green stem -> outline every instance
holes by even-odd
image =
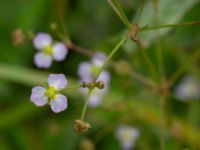
[[[184,72],[191,63],[192,62],[200,55],[200,50],[198,49],[197,51],[192,54],[191,58],[189,58],[189,60],[182,65],[171,77],[169,81],[170,81],[170,85],[173,85],[175,81],[179,78],[182,73],[184,73]]]
[[[114,0],[114,4],[112,1],[113,0],[107,0],[110,5],[112,8],[116,13],[124,24],[124,26],[125,24],[127,28],[130,29],[131,29],[132,25],[131,24],[127,18],[119,2],[117,1],[119,0]]]
[[[112,57],[119,49],[122,45],[126,42],[127,38],[124,38],[120,41],[119,41],[112,51],[110,53],[102,66],[99,71],[95,79],[99,78],[98,77],[105,68],[108,63]]]
[[[165,72],[164,63],[162,51],[161,46],[161,42],[159,37],[160,35],[159,31],[157,31],[156,33],[155,31],[156,37],[156,51],[157,59],[158,69],[160,76],[160,80],[162,83],[165,79]],[[159,20],[158,9],[157,4],[158,6],[158,1],[157,1],[153,3],[154,5],[153,4],[154,8],[154,13],[155,23],[158,24],[159,24],[160,21]]]
[[[67,88],[66,91],[68,91],[80,88],[83,86],[81,85],[77,85],[79,86],[75,86]]]
[[[161,99],[160,110],[161,114],[160,121],[160,125],[161,129],[160,134],[160,148],[161,150],[165,150],[165,145],[166,141],[165,137],[166,123],[167,105],[167,97],[164,95],[160,95],[162,96]],[[163,85],[164,85],[165,79],[165,73],[163,57],[161,46],[161,44],[159,36],[159,31],[155,31],[156,39],[156,52],[158,68],[160,79],[160,84]],[[159,24],[160,20],[159,19],[158,2],[159,1],[154,1],[153,4],[154,14],[155,24]]]
[[[138,14],[135,19],[134,24],[138,25],[142,16],[142,12],[143,13],[146,0],[143,0],[142,5],[139,10]]]
[[[96,81],[97,79],[100,74],[104,69],[107,64],[112,57],[117,51],[125,42],[127,39],[125,38],[123,38],[115,47],[110,53],[109,55],[102,66],[97,75],[95,79]],[[91,93],[93,90],[94,89],[89,89],[89,91],[86,97],[86,99],[83,109],[81,117],[81,120],[84,120],[85,114],[89,100],[89,98],[91,94]]]
[[[65,20],[65,14],[64,16],[65,9],[64,9],[65,7],[63,6],[67,6],[64,4],[66,4],[65,2],[67,1],[63,0],[59,0],[61,1],[54,0],[54,1],[56,8],[57,13],[60,23],[61,24],[64,35],[63,39],[64,39],[65,42],[69,45],[71,45],[72,41],[71,41],[67,27]]]
[[[157,72],[154,66],[149,57],[145,51],[145,49],[141,48],[140,49],[140,50],[144,60],[146,63],[153,76],[156,78],[157,76]]]
[[[150,27],[147,26],[141,27],[139,32],[147,31],[159,29],[168,28],[178,27],[185,26],[196,25],[200,25],[200,21],[195,21],[193,22],[187,22],[175,24],[168,24],[156,26]]]
[[[85,101],[84,105],[81,116],[81,120],[83,121],[84,119],[87,108],[87,107],[91,93],[93,90],[94,89],[89,89],[89,91],[86,97],[86,101]]]
[[[165,136],[166,122],[167,108],[167,98],[168,97],[164,96],[159,100],[161,100],[160,109],[161,114],[160,119],[160,128],[161,130],[160,133],[161,131],[160,136],[160,148],[161,150],[165,150]]]

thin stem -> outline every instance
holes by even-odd
[[[119,41],[112,51],[110,53],[102,66],[99,71],[95,79],[99,78],[98,77],[105,68],[108,63],[112,57],[119,49],[122,45],[126,42],[127,38],[124,38],[120,41]]]
[[[86,101],[85,101],[84,105],[81,116],[81,120],[83,121],[84,119],[87,108],[87,107],[91,93],[92,93],[93,89],[89,89],[89,91],[86,97]]]
[[[143,58],[149,69],[154,77],[157,77],[157,72],[154,66],[149,57],[145,51],[146,50],[141,47],[139,47],[140,49],[141,55],[142,53]]]
[[[159,100],[161,100],[160,109],[161,114],[160,119],[160,127],[161,131],[159,132],[161,132],[160,137],[160,148],[161,150],[165,150],[165,133],[166,121],[167,107],[167,98],[168,97],[164,96]]]
[[[196,25],[200,25],[200,21],[195,21],[193,22],[187,22],[175,24],[168,24],[156,26],[150,27],[147,26],[141,27],[139,32],[147,31],[159,29],[167,28],[180,27],[185,26]]]
[[[142,12],[143,13],[146,0],[143,0],[142,3],[142,5],[139,10],[138,14],[135,19],[134,24],[138,25],[142,16]]]
[[[89,57],[92,57],[94,55],[93,52],[92,52],[89,50],[79,46],[73,43],[72,43],[70,47],[70,49],[71,49],[79,53],[80,53]]]
[[[115,12],[119,17],[124,24],[124,26],[125,24],[127,28],[130,29],[131,29],[131,25],[132,26],[128,19],[127,18],[119,2],[117,1],[119,0],[114,0],[115,4],[111,1],[113,0],[107,0],[110,5]]]
[[[68,91],[80,88],[83,86],[81,85],[77,85],[79,86],[75,86],[67,88],[66,91]]]
[[[160,77],[161,82],[163,82],[165,79],[165,72],[164,63],[162,51],[161,46],[161,42],[159,37],[160,35],[158,30],[156,33],[155,31],[156,37],[156,51],[157,59],[158,69]],[[153,1],[154,13],[155,24],[159,24],[160,21],[159,20],[158,6],[156,5],[158,5],[158,1]]]
[[[156,84],[151,80],[147,78],[144,77],[136,72],[132,71],[128,73],[130,74],[129,75],[134,78],[134,79],[138,81],[144,85],[145,85],[150,88],[156,91],[158,88]]]
[[[184,72],[187,68],[200,54],[200,50],[197,50],[197,51],[192,54],[192,55],[188,60],[188,61],[183,64],[171,77],[169,81],[170,81],[170,85],[173,85],[176,80],[180,77],[183,72],[184,74]]]
[[[166,123],[167,105],[167,99],[166,95],[161,95],[161,99],[160,110],[161,114],[160,121],[160,125],[161,129],[160,134],[160,148],[161,150],[165,150],[165,135]],[[165,73],[163,57],[161,46],[161,44],[159,36],[159,31],[155,31],[156,39],[156,50],[157,60],[158,68],[160,79],[160,84],[163,85],[165,84]],[[155,23],[156,25],[159,24],[160,21],[159,20],[158,1],[154,1],[153,3],[154,17]],[[166,92],[168,93],[168,87]]]
[[[64,8],[65,1],[63,0],[58,0],[60,1],[54,0],[55,6],[57,6],[56,9],[58,16],[60,22],[64,33],[64,38],[68,45],[70,45],[72,43],[67,29],[67,24],[66,26],[64,12],[65,11]]]

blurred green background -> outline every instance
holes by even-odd
[[[99,150],[116,150],[120,149],[120,145],[114,134],[117,126],[120,124],[128,124],[139,129],[140,135],[135,145],[135,149],[142,150],[151,150],[160,149],[160,122],[161,114],[159,106],[160,104],[160,96],[128,75],[117,72],[116,69],[108,68],[112,75],[110,91],[104,100],[104,103],[99,108],[92,108],[87,111],[86,120],[93,126],[89,132],[82,134],[77,134],[73,129],[73,122],[80,117],[84,100],[77,91],[71,91],[67,93],[69,106],[65,112],[59,114],[55,114],[50,110],[48,106],[42,107],[37,107],[29,101],[32,86],[39,85],[46,81],[48,73],[65,73],[71,85],[78,84],[77,67],[80,62],[89,59],[88,57],[73,51],[70,52],[66,60],[60,63],[54,62],[52,67],[47,70],[37,69],[33,62],[33,57],[36,51],[30,40],[26,40],[20,47],[13,46],[11,35],[16,28],[21,28],[24,32],[31,31],[35,33],[40,32],[48,32],[56,39],[60,40],[50,28],[51,23],[54,22],[58,24],[58,30],[62,33],[63,27],[59,20],[58,12],[64,15],[65,22],[67,26],[70,37],[73,42],[92,51],[102,51],[108,54],[119,40],[124,36],[126,29],[112,9],[109,5],[106,0],[11,0],[1,0],[0,3],[0,150],[55,150],[74,150],[83,148],[84,139],[90,139],[90,142]],[[166,145],[165,149],[170,150],[187,149],[191,150],[196,149],[200,149],[200,119],[199,115],[200,111],[199,101],[193,99],[185,102],[181,101],[175,96],[169,96],[167,107],[166,127],[164,132],[166,139]],[[200,26],[195,26],[179,27],[175,29],[170,29],[160,30],[160,41],[165,65],[166,77],[170,77],[173,73],[190,59],[193,53],[200,50]],[[160,24],[184,22],[189,21],[196,21],[200,20],[200,0],[158,0]],[[119,60],[124,61],[131,66],[133,70],[140,73],[150,79],[154,79],[148,69],[140,55],[138,49],[132,41],[128,41],[113,58],[117,63]],[[147,53],[156,67],[156,44],[155,31],[148,31],[141,34],[141,40],[147,44]],[[133,20],[138,13],[139,7],[142,5],[140,0],[119,0],[129,20]],[[200,73],[199,69],[200,61],[200,57],[190,63],[171,89],[172,94],[182,76],[191,74],[200,80]],[[140,26],[150,25],[154,25],[153,8],[152,1],[148,0],[145,5],[144,12],[140,21]]]

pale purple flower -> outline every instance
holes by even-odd
[[[136,140],[138,139],[139,135],[139,130],[130,126],[126,125],[121,125],[117,127],[115,135],[119,142],[122,149],[125,150],[130,150],[134,148],[135,146]]]
[[[66,57],[67,53],[68,55],[68,50],[64,43],[60,42],[53,42],[52,38],[49,34],[45,33],[38,33],[34,39],[33,38],[33,43],[35,47],[38,51],[35,55],[34,57],[34,61],[37,67],[42,68],[49,68],[51,65],[53,60],[58,61],[63,61]]]
[[[93,56],[93,57],[91,61],[92,62],[87,62],[87,61],[80,63],[78,67],[78,74],[80,78],[81,82],[89,82],[93,80],[95,78],[103,64],[106,58],[106,55],[104,53],[98,52]]]
[[[58,113],[67,109],[68,104],[67,103],[67,97],[59,93],[59,91],[63,90],[67,85],[68,82],[64,74],[50,74],[48,78],[48,87],[38,86],[32,88],[31,98],[30,98],[33,103],[37,106],[42,106],[46,104],[50,104],[50,106],[53,112]]]
[[[81,82],[90,82],[94,80],[94,79],[98,73],[104,62],[106,58],[106,56],[104,53],[98,52],[93,56],[91,62],[86,62],[86,61],[79,64],[78,69],[78,73]],[[97,82],[99,81],[103,81],[105,85],[105,88],[100,90],[98,89],[94,89],[90,97],[89,104],[89,106],[94,107],[96,107],[101,104],[103,98],[107,92],[109,88],[110,77],[110,73],[107,71],[102,71],[97,80]],[[88,91],[89,90],[85,88],[81,88],[80,91],[83,95],[86,95]]]
[[[188,75],[188,76],[183,77],[180,82],[175,89],[175,95],[181,100],[185,101],[191,99],[199,99],[200,97],[200,82],[193,76]]]

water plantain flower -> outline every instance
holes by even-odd
[[[139,130],[130,126],[126,125],[121,125],[117,127],[116,132],[116,137],[118,140],[122,149],[125,150],[130,150],[134,148],[135,147],[135,143],[138,138],[139,134]]]
[[[98,73],[100,69],[103,65],[104,62],[106,58],[106,56],[104,53],[98,52],[93,56],[91,62],[87,62],[87,61],[80,63],[78,67],[78,76],[80,77],[80,81],[83,82],[89,82],[93,81],[98,74]],[[97,77],[97,82],[102,81],[104,84],[104,88],[100,90],[98,89],[94,89],[91,94],[89,101],[89,106],[94,107],[96,107],[100,105],[102,101],[102,99],[107,92],[109,88],[110,77],[110,73],[107,71],[102,71],[98,78]],[[83,95],[86,95],[88,93],[88,89],[86,88],[81,88],[80,91]]]
[[[63,90],[67,85],[68,82],[64,74],[50,74],[48,78],[48,86],[46,87],[40,86],[36,86],[32,88],[31,101],[37,106],[42,106],[46,104],[50,104],[50,106],[53,112],[58,113],[67,109],[67,97],[59,93],[59,91]]]
[[[33,40],[33,43],[35,47],[38,51],[35,55],[34,57],[34,61],[37,67],[41,68],[45,68],[45,69],[50,67],[52,63],[53,60],[58,61],[63,61],[66,57],[67,53],[68,55],[68,50],[65,44],[61,42],[53,42],[52,38],[49,34],[45,33],[38,33]]]
[[[200,97],[200,83],[194,76],[188,75],[186,76],[184,76],[181,80],[179,84],[175,87],[175,94],[180,100],[185,101],[192,99],[199,99]]]

